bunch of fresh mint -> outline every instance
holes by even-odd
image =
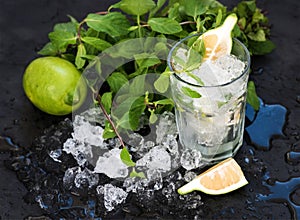
[[[238,25],[234,28],[233,35],[246,45],[252,55],[261,55],[271,52],[274,48],[274,44],[268,39],[270,32],[267,18],[257,6],[255,1],[241,1],[231,12],[217,0],[129,0],[122,0],[110,7],[107,11],[88,14],[81,22],[70,16],[70,22],[56,24],[53,31],[49,35],[50,42],[45,45],[39,52],[40,55],[49,56],[59,56],[72,62],[81,71],[103,51],[125,40],[147,37],[156,37],[162,39],[152,49],[167,54],[168,48],[163,44],[163,39],[172,39],[176,41],[190,35],[207,31],[220,25],[228,14],[234,12],[238,15]],[[173,108],[173,101],[161,95],[154,95],[147,92],[133,102],[131,96],[124,97],[120,103],[113,103],[114,97],[118,90],[136,76],[142,76],[138,80],[130,82],[128,91],[136,91],[144,87],[147,73],[156,73],[161,75],[154,83],[155,89],[162,93],[167,91],[169,86],[169,73],[166,66],[166,62],[153,54],[135,52],[133,48],[125,48],[120,56],[126,57],[126,52],[130,53],[134,52],[134,61],[130,63],[130,67],[120,67],[109,76],[107,80],[106,89],[94,100],[104,108],[107,113],[111,115],[111,107],[117,105],[117,109],[128,108],[128,114],[125,119],[121,114],[112,115],[116,129],[127,129],[134,130],[138,129],[141,116],[146,116],[151,123],[155,122],[158,114]],[[253,81],[248,84],[248,94],[247,101],[256,109],[260,108]],[[104,134],[106,138],[114,137],[116,133],[112,123],[107,123]],[[100,88],[93,88],[93,82],[88,82],[93,92],[98,93]]]

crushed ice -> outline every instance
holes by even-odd
[[[201,79],[205,86],[210,86],[221,85],[229,82],[241,75],[241,70],[244,70],[246,66],[246,62],[243,62],[233,55],[224,55],[213,61],[207,60],[201,64],[200,68],[193,69],[191,72],[196,76]],[[187,48],[179,48],[173,58],[173,64],[175,68],[180,74],[180,78],[187,82],[197,85],[198,81],[194,78],[190,77],[190,75],[184,72],[183,66],[187,62],[188,58]]]
[[[74,186],[78,188],[86,188],[86,187],[90,188],[97,185],[99,181],[99,174],[96,174],[87,168],[84,168],[82,171],[81,167],[74,167],[67,169],[63,178],[63,181],[64,185],[67,189],[71,189]]]
[[[105,207],[108,211],[112,211],[117,205],[122,203],[126,200],[128,193],[126,192],[122,189],[111,184],[105,184],[104,186],[100,186],[100,184],[97,188],[97,193],[101,195],[101,194],[104,195],[104,203]]]
[[[198,150],[192,149],[186,149],[182,154],[180,160],[182,167],[183,167],[187,170],[191,170],[197,168],[201,166],[202,160],[201,161],[202,156],[200,152]]]
[[[169,153],[163,148],[161,146],[157,146],[153,148],[140,159],[136,162],[136,166],[139,167],[144,167],[150,170],[156,170],[169,171],[171,168],[171,157]]]
[[[103,156],[99,156],[94,172],[99,173],[103,173],[107,175],[108,177],[113,178],[123,178],[127,177],[129,172],[128,168],[122,161],[120,157],[121,149],[116,148],[118,149],[113,149],[109,151],[104,153]]]
[[[93,125],[82,116],[78,115],[76,115],[74,120],[73,123],[73,127],[74,133],[72,133],[72,138],[82,143],[85,143],[89,145],[95,146],[99,146],[99,147],[103,146],[103,141],[104,141],[102,137],[103,132],[103,128],[101,126],[97,126]]]
[[[73,124],[73,129],[72,138],[67,139],[63,146],[63,151],[74,156],[79,166],[67,169],[63,178],[64,186],[68,189],[75,188],[97,187],[98,194],[104,196],[104,205],[108,211],[112,210],[118,205],[124,202],[129,192],[140,193],[151,196],[155,190],[162,190],[165,197],[169,193],[175,191],[175,185],[171,184],[167,187],[163,189],[163,176],[178,168],[182,165],[187,170],[193,169],[200,165],[201,156],[194,152],[184,152],[180,158],[180,148],[177,141],[178,135],[174,114],[170,112],[165,112],[159,116],[156,127],[156,137],[155,141],[145,139],[144,137],[137,133],[130,133],[126,142],[127,147],[137,160],[135,168],[137,172],[143,172],[147,178],[130,177],[129,175],[132,168],[129,167],[123,163],[120,157],[120,141],[116,138],[105,140],[102,138],[105,119],[102,112],[94,108],[75,116]],[[99,179],[99,172],[111,178],[122,180],[123,184],[121,188],[110,184],[98,185]],[[54,151],[49,153],[54,160],[59,160],[61,153],[57,151]],[[91,170],[86,167],[89,163],[94,166],[94,170]],[[93,159],[94,163],[90,163]]]
[[[156,127],[156,143],[162,143],[167,136],[170,135],[174,137],[177,137],[178,133],[175,121],[175,116],[173,113],[165,111],[161,116],[160,114],[159,118],[158,123]]]
[[[49,155],[54,161],[62,163],[60,162],[62,161],[58,159],[62,154],[62,150],[60,149],[55,149],[57,150],[53,150],[49,152]]]

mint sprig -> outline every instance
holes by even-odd
[[[233,31],[233,36],[241,40],[248,48],[252,55],[261,55],[271,52],[276,46],[269,40],[270,30],[268,19],[261,9],[257,8],[255,1],[242,1],[230,11],[223,4],[216,0],[131,0],[121,0],[106,11],[89,13],[81,22],[70,16],[70,22],[56,24],[53,30],[49,35],[49,41],[38,53],[44,56],[58,56],[73,62],[81,72],[93,61],[99,78],[103,74],[102,69],[103,63],[97,58],[98,54],[126,40],[145,37],[154,37],[161,40],[155,43],[149,42],[149,50],[143,52],[139,47],[123,44],[119,51],[111,50],[109,56],[134,60],[130,63],[120,67],[107,78],[106,88],[97,96],[100,88],[96,88],[97,79],[92,77],[87,82],[95,96],[95,100],[106,113],[107,117],[104,133],[104,138],[119,137],[124,148],[125,146],[119,134],[119,130],[136,130],[139,126],[139,119],[143,115],[148,117],[151,123],[156,121],[156,115],[168,110],[173,110],[174,104],[162,95],[155,95],[153,90],[143,95],[138,92],[149,88],[146,79],[147,74],[152,73],[160,74],[159,78],[153,83],[155,90],[163,94],[169,92],[169,77],[171,73],[168,69],[165,61],[159,58],[167,55],[169,51],[166,39],[178,40],[193,34],[204,32],[220,25],[228,14],[235,12],[238,16],[238,22]],[[247,101],[257,110],[257,96],[252,83],[250,81]],[[185,95],[196,98],[202,97],[199,93],[183,88]],[[125,87],[128,94],[120,97],[113,103],[115,96],[120,89]],[[131,163],[125,150],[121,156],[124,161]],[[111,108],[117,104],[120,111],[111,112]],[[124,109],[128,110],[125,115],[121,113]],[[199,50],[203,45],[197,45]]]

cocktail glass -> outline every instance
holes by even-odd
[[[190,36],[176,43],[169,53],[168,60],[168,65],[173,73],[170,78],[172,95],[175,105],[176,122],[179,133],[179,139],[184,149],[195,150],[199,151],[201,156],[202,164],[211,165],[229,157],[233,157],[242,145],[243,140],[247,86],[250,62],[250,56],[246,47],[238,39],[233,39],[232,51],[230,56],[228,55],[214,61],[203,62],[201,65],[195,65],[188,56],[191,43],[194,39],[199,37],[199,35],[194,36]],[[188,66],[183,67],[188,63],[192,66],[200,66],[195,69],[190,70]]]

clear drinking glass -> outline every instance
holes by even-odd
[[[176,122],[178,128],[180,141],[184,149],[195,149],[201,153],[203,163],[208,165],[216,163],[229,157],[233,157],[241,146],[243,142],[247,85],[249,73],[250,57],[248,50],[239,40],[233,38],[233,44],[231,54],[236,57],[232,60],[227,57],[220,60],[214,61],[207,64],[200,64],[201,71],[196,70],[186,71],[182,68],[183,63],[193,66],[195,64],[185,57],[193,38],[198,38],[198,36],[190,36],[176,43],[169,53],[168,60],[168,65],[173,73],[170,78],[172,95],[175,104]],[[200,83],[190,76],[196,71],[200,72],[198,76],[204,84]],[[210,65],[213,62],[218,63],[218,69]],[[224,78],[230,79],[225,82]]]

